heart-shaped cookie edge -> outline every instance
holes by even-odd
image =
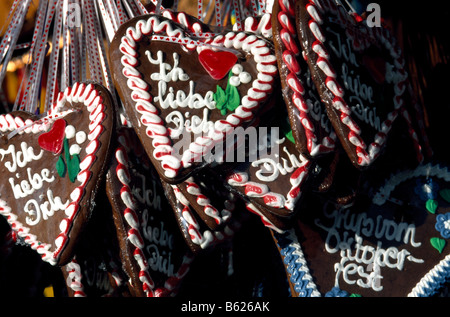
[[[268,42],[251,34],[244,32],[229,32],[223,35],[219,35],[205,40],[205,44],[237,50],[243,50],[254,55],[259,75],[253,82],[246,96],[242,96],[240,106],[223,120],[215,121],[214,137],[200,137],[190,144],[189,149],[191,153],[185,156],[188,160],[183,161],[173,154],[172,140],[162,118],[155,113],[157,108],[151,102],[151,97],[147,91],[148,85],[143,81],[142,76],[136,68],[138,64],[136,48],[136,43],[142,40],[144,36],[161,35],[167,35],[182,44],[191,41],[190,35],[172,21],[153,15],[147,15],[130,20],[129,24],[134,26],[122,25],[123,30],[117,32],[112,45],[116,42],[119,47],[121,64],[120,70],[113,67],[114,79],[117,88],[122,97],[130,95],[122,99],[125,103],[129,103],[139,115],[139,124],[145,125],[150,132],[146,131],[145,136],[137,131],[140,138],[145,137],[151,138],[153,142],[152,149],[146,149],[149,156],[161,172],[164,180],[170,183],[177,183],[183,180],[178,178],[183,165],[187,167],[200,155],[206,154],[215,144],[224,140],[227,132],[245,122],[252,120],[254,114],[272,91],[272,84],[278,73],[276,65],[276,57],[272,54]],[[131,93],[121,91],[122,88],[118,80],[126,78],[127,86]],[[140,118],[146,114],[155,116],[155,120],[142,122]],[[196,45],[184,44],[190,50],[196,49]],[[139,101],[140,111],[135,108]],[[183,179],[187,178],[189,174],[183,175]],[[133,96],[137,96],[138,99],[134,100]]]
[[[138,205],[136,201],[130,185],[130,165],[128,160],[127,149],[133,149],[133,142],[119,131],[118,133],[118,145],[115,149],[112,164],[107,174],[106,188],[109,201],[114,209],[113,214],[119,213],[119,216],[114,216],[114,220],[118,237],[126,241],[128,247],[135,250],[131,252],[123,251],[121,256],[128,254],[128,259],[124,260],[123,266],[130,276],[130,280],[135,280],[133,284],[134,290],[141,296],[151,297],[160,296],[174,296],[180,284],[189,270],[194,256],[187,247],[179,270],[162,285],[157,287],[151,277],[149,270],[149,265],[143,250],[146,246],[143,239],[142,227],[137,212]],[[116,186],[120,188],[120,198],[114,195]],[[139,271],[137,275],[133,274],[136,271],[135,266]]]
[[[294,229],[292,229],[281,233],[273,231],[271,233],[280,253],[284,264],[291,289],[295,291],[293,297],[319,297],[325,295],[318,292],[318,287],[308,264],[308,260],[303,251],[301,242],[304,238]],[[420,165],[413,171],[409,170],[399,171],[391,175],[378,189],[374,194],[372,201],[375,204],[380,206],[387,202],[391,194],[397,186],[413,178],[420,177],[435,177],[443,179],[447,181],[450,180],[450,171],[448,167],[443,165],[429,163]],[[435,295],[448,279],[450,276],[450,253],[433,266],[434,267],[418,280],[416,284],[406,295],[409,297],[427,297]],[[299,257],[303,261],[298,261]]]
[[[90,114],[89,118],[92,120],[89,125],[89,137],[90,141],[86,148],[87,155],[80,163],[80,170],[76,178],[82,183],[74,189],[68,196],[71,202],[65,211],[66,216],[59,224],[60,232],[57,236],[54,242],[54,247],[52,244],[40,242],[36,235],[29,233],[29,228],[17,220],[17,217],[4,200],[0,199],[0,214],[6,217],[7,221],[17,233],[31,248],[39,253],[44,261],[54,265],[62,265],[70,261],[72,255],[68,254],[62,258],[63,251],[68,246],[69,242],[74,243],[69,237],[73,223],[80,213],[81,208],[86,208],[86,206],[81,207],[80,203],[83,198],[85,189],[88,183],[94,183],[91,176],[92,172],[89,170],[92,165],[97,159],[96,155],[100,147],[99,137],[104,131],[111,132],[106,130],[103,125],[106,115],[106,120],[111,120],[113,125],[112,115],[108,118],[100,91],[104,94],[108,91],[99,85],[95,84],[75,83],[72,87],[68,87],[65,91],[58,94],[56,103],[49,110],[48,114],[45,118],[37,120],[28,120],[24,121],[19,117],[14,117],[10,114],[0,115],[0,132],[21,133],[36,133],[40,130],[38,125],[46,125],[53,120],[63,117],[68,113],[78,110],[74,109],[61,111],[65,106],[65,102],[83,102],[87,110]],[[112,99],[109,97],[110,111],[113,111],[112,103]],[[96,181],[98,183],[103,175],[100,175]],[[105,149],[105,162],[108,150],[109,149]],[[103,169],[101,168],[99,175]]]
[[[316,68],[320,70],[326,78],[323,85],[318,85],[318,89],[324,89],[330,100],[323,100],[336,113],[338,123],[334,125],[337,133],[343,141],[342,143],[352,162],[358,168],[363,168],[371,165],[380,154],[393,123],[400,114],[406,116],[404,108],[404,95],[407,84],[407,74],[403,66],[405,63],[400,51],[389,31],[383,27],[369,27],[362,22],[358,22],[349,14],[337,14],[345,21],[364,28],[371,37],[383,45],[390,54],[398,70],[404,77],[395,84],[395,95],[393,99],[394,109],[388,114],[381,124],[382,130],[377,133],[368,147],[360,136],[362,130],[351,117],[352,111],[343,99],[343,90],[333,76],[334,71],[328,60],[329,54],[323,44],[326,39],[321,31],[322,13],[326,10],[341,10],[343,7],[327,0],[320,4],[309,1],[296,1],[296,16],[298,34],[302,35],[301,43],[306,55],[309,66],[312,71]],[[345,136],[342,127],[343,125],[349,129],[349,133]],[[305,12],[305,21],[301,21],[303,16],[300,12]],[[368,43],[369,39],[361,38]],[[312,65],[315,59],[317,66]],[[306,39],[306,47],[303,47]],[[418,159],[422,156],[418,153]],[[410,131],[412,137],[414,132]]]
[[[286,77],[285,81],[281,81],[285,89],[283,95],[288,111],[294,113],[288,116],[293,128],[293,135],[297,142],[297,148],[303,153],[305,153],[314,158],[334,151],[337,136],[332,128],[329,134],[319,139],[317,132],[313,122],[318,120],[311,116],[312,111],[311,107],[307,102],[305,89],[301,79],[301,74],[306,71],[301,68],[297,60],[303,57],[296,29],[294,11],[295,4],[289,0],[276,0],[274,3],[272,22],[275,41],[279,41],[280,50],[276,50],[280,75],[280,77]],[[322,104],[323,109],[325,114],[325,106]]]

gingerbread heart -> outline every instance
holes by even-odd
[[[165,297],[175,295],[184,277],[189,270],[192,261],[194,257],[185,242],[179,229],[176,219],[166,198],[159,176],[150,162],[136,134],[132,128],[121,128],[118,132],[118,144],[107,175],[107,194],[110,202],[113,207],[113,216],[121,251],[120,255],[124,270],[131,281],[130,290],[135,296],[158,297]]]
[[[163,181],[163,185],[165,189],[167,197],[176,217],[180,230],[182,233],[186,243],[195,254],[199,254],[205,250],[210,250],[216,246],[232,239],[235,233],[239,228],[240,221],[245,217],[241,215],[229,218],[221,227],[215,227],[215,229],[210,229],[205,221],[205,216],[199,216],[202,212],[197,205],[191,205],[190,201],[185,197],[183,193],[177,185],[170,184]],[[242,200],[236,200],[237,205],[236,209],[242,208]]]
[[[189,176],[194,170],[202,167],[209,161],[204,158],[214,152],[213,148],[225,140],[226,134],[235,128],[247,124],[266,101],[272,91],[272,85],[277,75],[276,59],[271,50],[269,42],[243,32],[237,33],[231,32],[206,39],[202,42],[194,40],[181,26],[160,16],[146,15],[131,20],[121,26],[111,44],[110,57],[115,85],[123,102],[129,119],[135,129],[149,156],[162,178],[169,183],[178,183]],[[237,55],[237,62],[222,80],[214,80],[200,62],[199,55],[206,50],[218,52],[227,51]],[[216,67],[221,68],[220,62]]]
[[[405,94],[407,90],[407,74],[404,69],[404,59],[392,35],[383,27],[369,27],[364,20],[357,20],[343,7],[330,0],[316,1],[302,0],[296,2],[295,10],[297,30],[301,46],[316,86],[335,131],[352,162],[358,168],[368,167],[378,157],[390,133],[391,127],[406,105]]]
[[[68,262],[73,254],[73,249],[95,205],[95,199],[103,174],[105,163],[108,157],[109,144],[112,132],[114,112],[110,94],[104,87],[95,84],[77,83],[59,94],[57,100],[46,117],[39,119],[23,112],[14,112],[0,116],[1,145],[0,150],[0,170],[5,179],[0,185],[0,214],[4,215],[19,237],[40,254],[45,261],[55,265],[61,265]],[[60,154],[55,154],[53,149],[42,148],[41,136],[50,131],[58,131],[56,138],[60,138],[60,128],[65,124],[63,146]],[[46,137],[51,139],[51,134]]]
[[[232,215],[236,207],[238,198],[224,186],[222,182],[218,182],[214,174],[206,168],[195,175],[188,178],[188,179],[177,185],[178,188],[194,210],[208,227],[213,230],[223,229],[232,219]]]
[[[273,39],[278,63],[283,95],[288,111],[288,115],[292,129],[292,135],[300,152],[309,157],[315,158],[334,151],[335,150],[336,134],[327,115],[325,107],[311,77],[311,73],[306,62],[300,45],[295,23],[295,2],[291,0],[275,0],[272,15],[272,26],[274,35]]]
[[[314,295],[380,297],[429,296],[435,295],[448,279],[450,270],[449,255],[449,244],[450,233],[448,226],[450,215],[450,203],[446,194],[450,187],[448,166],[427,164],[394,173],[380,187],[370,188],[367,202],[355,204],[353,207],[341,208],[310,196],[304,201],[296,230],[284,235],[275,235],[278,242],[283,242],[280,248],[286,266],[290,268],[289,277],[298,287],[297,296],[314,294],[301,289],[301,269],[308,269],[311,289],[315,289]],[[297,251],[293,253],[302,260],[300,265],[288,247],[295,244]]]
[[[259,215],[267,226],[273,229],[282,231],[290,226],[289,222],[298,209],[299,202],[310,178],[310,171],[314,164],[297,150],[291,131],[290,125],[284,108],[278,104],[279,108],[265,114],[258,127],[259,135],[250,137],[247,147],[244,143],[237,151],[246,151],[247,155],[245,162],[230,166],[220,171],[227,187],[234,191],[246,201],[248,210]]]

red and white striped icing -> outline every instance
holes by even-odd
[[[128,157],[125,148],[131,148],[127,138],[119,138],[120,145],[115,152],[115,158],[117,162],[116,173],[117,177],[122,185],[120,192],[120,196],[126,208],[123,211],[123,217],[130,228],[127,233],[127,241],[134,246],[133,255],[140,269],[139,276],[143,290],[147,297],[157,297],[169,295],[179,284],[188,271],[191,263],[193,259],[191,255],[185,255],[178,271],[164,283],[164,287],[157,287],[149,273],[149,265],[143,251],[146,245],[140,231],[141,225],[137,213],[137,206],[130,187],[130,175],[128,169]]]
[[[261,221],[265,227],[269,228],[279,233],[281,233],[285,232],[285,231],[279,228],[264,215],[254,204],[250,203],[246,203],[246,209],[252,213],[260,217]]]
[[[305,132],[306,141],[308,153],[313,157],[333,151],[335,148],[336,135],[333,131],[321,140],[318,139],[310,114],[311,108],[306,101],[304,96],[305,91],[300,78],[301,70],[297,60],[299,58],[303,58],[302,53],[297,41],[297,33],[295,23],[295,4],[290,0],[278,0],[280,8],[277,18],[281,28],[280,33],[280,37],[282,44],[282,59],[287,69],[286,82],[292,93],[291,98],[292,104],[298,109],[300,122]],[[320,62],[322,58],[319,58]]]
[[[272,39],[273,35],[271,21],[272,14],[268,13],[264,13],[264,14],[258,17],[249,16],[244,19],[243,27],[236,23],[233,26],[233,31],[235,32],[244,31],[249,32],[267,39]]]
[[[186,222],[189,236],[192,243],[201,249],[205,249],[223,241],[227,238],[232,237],[234,233],[233,228],[229,224],[225,224],[222,230],[202,230],[201,226],[197,221],[191,209],[190,203],[180,190],[176,185],[171,185],[173,191],[178,203],[182,206],[181,210],[177,210],[181,215],[182,219]]]
[[[296,203],[301,196],[301,187],[307,179],[309,169],[311,162],[305,159],[301,164],[290,176],[290,188],[288,192],[285,196],[279,193],[274,192],[270,190],[270,183],[265,184],[249,180],[249,176],[247,172],[236,171],[227,176],[227,182],[230,186],[237,187],[243,187],[245,196],[252,198],[262,198],[265,205],[275,208],[284,208],[291,211],[294,209]]]
[[[86,297],[86,295],[84,291],[84,286],[82,283],[82,275],[81,268],[77,261],[73,258],[65,267],[67,273],[66,284],[73,292],[73,297]]]
[[[69,110],[61,111],[63,106],[67,103],[71,104],[75,102],[79,103],[83,103],[89,113],[90,120],[88,138],[89,142],[85,149],[85,155],[80,164],[80,170],[77,176],[77,185],[68,196],[70,203],[65,211],[66,217],[61,221],[59,226],[60,232],[53,244],[40,242],[37,236],[30,233],[30,229],[19,221],[11,208],[7,206],[5,201],[0,198],[0,214],[6,217],[11,226],[24,241],[40,254],[43,260],[54,265],[67,241],[69,232],[73,222],[77,214],[81,207],[80,204],[81,200],[84,195],[86,185],[90,178],[92,173],[90,169],[96,158],[96,154],[100,146],[99,136],[104,130],[102,123],[106,116],[104,109],[103,100],[99,93],[92,84],[75,83],[73,87],[68,87],[64,92],[60,92],[56,102],[49,111],[46,117],[37,121],[29,120],[23,120],[19,117],[14,117],[10,114],[0,115],[0,132],[10,132],[10,135],[16,132],[19,134],[36,134],[43,131],[47,131],[52,123],[57,119],[65,116],[74,110]]]
[[[222,35],[218,35],[213,38],[208,38],[204,42],[210,46],[197,45],[200,43],[189,38],[182,29],[175,27],[171,22],[156,16],[150,16],[144,20],[138,20],[134,26],[129,26],[121,40],[120,49],[122,53],[121,63],[123,67],[122,73],[127,80],[136,112],[140,114],[140,123],[146,126],[146,135],[152,139],[153,149],[153,157],[159,161],[166,177],[175,178],[181,168],[190,166],[193,161],[199,156],[211,149],[219,142],[223,141],[227,132],[243,123],[252,119],[255,112],[263,101],[265,101],[272,90],[272,84],[277,73],[276,59],[269,48],[268,43],[254,35],[250,35],[244,32],[236,33],[232,32]],[[154,36],[156,35],[167,36],[175,42],[185,45],[185,48],[192,50],[197,48],[198,53],[207,47],[211,49],[210,45],[244,51],[253,55],[259,72],[257,78],[253,80],[252,85],[246,95],[242,97],[240,106],[223,120],[215,121],[213,130],[208,135],[199,137],[189,146],[189,153],[184,153],[181,160],[173,154],[172,142],[169,136],[169,131],[164,122],[158,115],[158,110],[152,102],[152,97],[148,91],[150,86],[143,80],[143,76],[136,68],[138,64],[137,55],[137,42],[141,41],[145,36]]]
[[[66,283],[67,287],[73,291],[73,297],[87,297],[88,295],[85,290],[83,283],[82,284],[83,274],[82,269],[77,260],[75,255],[70,262],[63,267],[67,273]],[[121,287],[124,282],[123,278],[120,276],[119,269],[116,263],[112,259],[109,264],[112,268],[111,276],[115,284],[114,287]]]
[[[310,19],[308,23],[309,30],[313,35],[316,40],[310,43],[312,51],[317,55],[317,65],[323,71],[326,76],[325,84],[334,97],[333,100],[333,105],[336,110],[340,112],[340,119],[343,124],[349,128],[348,140],[354,145],[358,159],[357,163],[361,166],[368,166],[378,156],[394,121],[398,115],[399,109],[404,106],[404,101],[402,97],[406,86],[407,75],[403,67],[405,63],[399,48],[394,43],[393,38],[387,29],[379,27],[365,27],[362,23],[359,32],[365,32],[367,36],[357,36],[353,35],[351,26],[355,25],[355,18],[342,10],[333,1],[325,0],[320,2],[311,0],[305,7]],[[388,114],[387,119],[381,124],[381,130],[376,135],[373,141],[367,146],[361,137],[361,130],[357,123],[351,118],[351,110],[344,100],[344,90],[336,80],[336,73],[329,61],[329,55],[327,50],[323,44],[326,40],[325,36],[320,27],[324,22],[321,16],[326,12],[331,12],[337,15],[339,21],[346,29],[347,36],[351,39],[353,47],[356,49],[361,50],[370,45],[372,39],[376,39],[389,51],[397,69],[404,75],[402,80],[395,84],[395,95],[393,99],[394,106],[394,110]]]
[[[214,207],[209,198],[204,195],[199,185],[195,183],[195,179],[193,177],[189,177],[185,182],[187,194],[192,195],[195,199],[196,203],[202,208],[205,215],[213,219],[217,225],[221,225],[229,220],[234,209],[235,205],[236,197],[230,192],[228,193],[228,197],[224,199],[224,208],[219,211],[216,207]]]

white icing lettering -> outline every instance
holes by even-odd
[[[350,37],[349,39],[348,37],[346,43],[341,42],[341,37],[339,33],[335,32],[330,28],[328,26],[327,31],[331,33],[332,33],[336,36],[337,42],[337,47],[330,39],[329,44],[329,45],[334,52],[337,56],[338,58],[342,58],[347,62],[348,62],[357,67],[359,66],[356,60],[356,57],[352,49],[352,45]]]
[[[132,194],[136,197],[139,202],[144,204],[149,207],[158,211],[162,211],[161,202],[161,197],[157,195],[156,186],[156,182],[152,179],[152,188],[147,188],[146,183],[147,178],[139,173],[134,174],[141,179],[141,188],[133,187],[132,190]]]
[[[24,210],[28,215],[25,220],[28,225],[33,226],[38,224],[42,220],[40,219],[47,220],[57,211],[60,210],[64,211],[69,204],[69,200],[62,204],[61,197],[53,197],[53,193],[49,188],[46,194],[47,196],[44,202],[40,203],[35,199],[28,200],[24,207]],[[41,197],[43,200],[44,198],[42,195]]]
[[[360,287],[373,289],[375,291],[381,291],[383,287],[381,283],[383,277],[380,268],[386,267],[392,269],[403,270],[406,261],[417,263],[423,263],[423,259],[418,259],[412,256],[411,252],[406,249],[400,250],[397,247],[391,246],[386,249],[382,247],[382,242],[378,241],[376,247],[368,245],[364,245],[362,235],[371,238],[383,239],[390,241],[402,242],[415,248],[422,244],[415,241],[415,226],[404,222],[396,223],[395,221],[383,218],[380,214],[376,219],[369,218],[366,213],[350,214],[350,211],[341,212],[335,210],[329,213],[325,212],[326,218],[333,220],[333,224],[327,228],[319,219],[315,220],[316,225],[327,232],[327,237],[325,243],[325,248],[328,253],[333,254],[339,252],[342,260],[334,265],[335,274],[335,285],[339,286],[340,277],[346,283],[351,285],[356,283]],[[339,229],[345,230],[340,234]]]
[[[285,175],[292,172],[297,168],[303,166],[304,161],[301,156],[297,157],[289,152],[287,148],[284,145],[283,150],[287,155],[288,160],[285,158],[281,158],[282,164],[276,160],[270,157],[262,158],[251,163],[253,167],[259,167],[259,169],[255,174],[259,180],[266,182],[271,182],[275,180],[281,175]],[[271,173],[267,174],[264,173]]]
[[[177,53],[173,54],[174,66],[164,62],[164,56],[162,51],[156,52],[157,58],[153,59],[150,52],[146,50],[146,54],[151,64],[155,65],[159,65],[159,72],[155,72],[150,75],[151,79],[158,82],[158,95],[153,100],[160,103],[161,108],[166,109],[170,107],[176,109],[179,107],[184,108],[188,107],[192,109],[199,109],[205,107],[212,110],[215,109],[215,102],[213,99],[214,92],[210,91],[207,92],[204,97],[197,93],[195,93],[195,83],[191,79],[189,82],[189,91],[187,95],[183,90],[174,91],[173,87],[168,87],[168,82],[184,81],[188,81],[189,77],[179,65],[179,57]]]
[[[146,248],[150,257],[148,260],[149,265],[154,271],[163,273],[170,277],[174,276],[174,265],[171,258],[174,247],[174,237],[165,229],[165,225],[163,221],[160,221],[156,226],[152,226],[149,222],[149,220],[153,222],[153,217],[149,217],[148,211],[146,208],[142,214],[142,219],[143,235],[149,242]],[[164,248],[162,251],[160,247]]]
[[[352,69],[349,73],[348,67],[344,62],[342,65],[342,74],[341,76],[343,80],[345,87],[352,92],[355,96],[364,100],[369,101],[370,105],[374,103],[373,96],[373,89],[371,86],[367,86],[365,83],[361,83],[359,74],[355,76],[357,77],[353,77],[354,73]]]
[[[379,116],[378,116],[376,112],[376,108],[366,107],[363,103],[359,97],[354,96],[350,96],[349,100],[352,102],[356,100],[356,104],[353,106],[351,108],[354,114],[362,121],[368,124],[378,131],[381,131],[381,120]]]
[[[34,160],[39,160],[42,156],[44,151],[42,149],[38,155],[35,155],[32,147],[27,145],[25,142],[22,142],[20,146],[20,150],[16,152],[16,148],[12,143],[7,150],[1,149],[0,150],[1,161],[3,161],[6,155],[11,155],[11,161],[6,161],[4,164],[7,169],[12,173],[16,172],[18,167],[24,167],[30,162]]]
[[[50,183],[54,181],[55,177],[53,176],[49,177],[50,173],[49,169],[43,169],[40,174],[35,172],[32,176],[31,173],[31,169],[27,167],[27,172],[28,180],[22,180],[19,184],[15,184],[14,178],[9,178],[9,182],[11,186],[15,199],[24,198],[32,194],[37,190],[41,189],[44,181]]]
[[[173,57],[174,63],[173,68],[170,64],[162,62],[164,58],[162,50],[157,52],[157,59],[153,59],[151,56],[151,52],[147,50],[145,53],[149,60],[153,65],[159,65],[160,69],[159,68],[159,73],[151,73],[151,79],[155,81],[161,81],[168,82],[173,81],[175,82],[179,80],[184,81],[189,80],[189,76],[186,74],[182,68],[178,67],[179,61],[179,57],[177,53],[173,53]],[[170,71],[167,74],[166,71]]]

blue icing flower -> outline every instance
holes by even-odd
[[[450,213],[445,213],[447,214],[439,214],[436,218],[436,222],[435,226],[436,230],[438,230],[443,238],[447,239],[450,238]]]
[[[338,287],[333,287],[330,291],[325,294],[325,297],[349,297],[349,293],[343,290],[342,290]]]
[[[421,200],[426,201],[432,199],[434,199],[433,200],[437,198],[439,189],[439,185],[431,178],[428,178],[424,180],[422,179],[417,179],[416,182],[416,186],[414,190],[415,193],[419,196]]]

